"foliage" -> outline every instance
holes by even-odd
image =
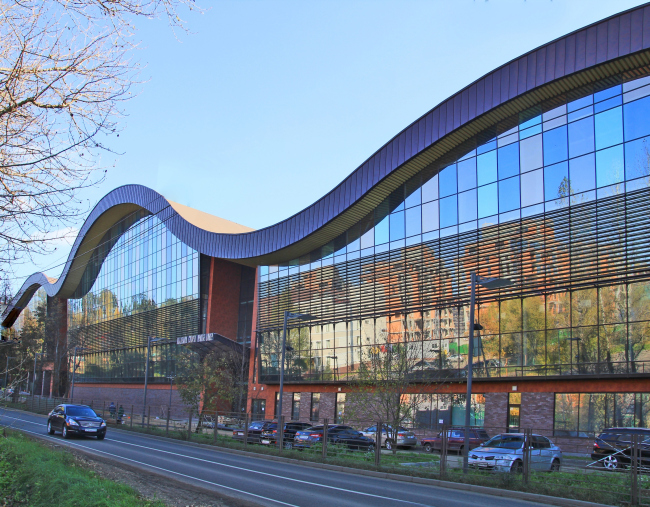
[[[82,505],[86,506],[163,507],[162,503],[149,501],[140,497],[132,488],[99,477],[95,473],[78,466],[71,455],[60,451],[54,451],[17,433],[10,432],[7,437],[0,437],[0,503],[4,505],[25,504],[35,507],[52,505],[53,498],[60,507]]]

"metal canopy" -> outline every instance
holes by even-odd
[[[247,353],[250,349],[250,347],[232,340],[224,336],[217,333],[207,333],[203,334],[193,335],[176,338],[176,344],[185,346],[199,353],[202,358],[214,351],[222,353],[234,352],[238,355],[248,357]]]

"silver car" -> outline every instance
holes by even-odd
[[[478,469],[515,472],[523,472],[524,446],[524,433],[505,433],[495,436],[485,443],[469,452],[469,465]],[[530,459],[530,469],[536,471],[559,471],[562,460],[562,450],[553,444],[547,437],[533,434],[529,445]]]
[[[390,429],[390,435],[388,434],[387,427],[383,425],[382,430],[382,437],[381,446],[389,450],[395,445],[398,447],[406,447],[411,448],[417,446],[417,438],[414,433],[402,427],[398,427],[397,437],[395,442],[393,442],[393,433]],[[367,437],[375,440],[377,431],[377,426],[372,426],[363,430],[362,429],[362,434]]]

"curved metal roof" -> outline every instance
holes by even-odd
[[[257,231],[239,232],[221,229],[215,216],[212,222],[168,201],[152,189],[137,184],[120,187],[107,194],[92,211],[80,231],[59,279],[54,283],[40,272],[30,276],[3,315],[3,325],[11,325],[37,288],[42,286],[49,296],[70,297],[77,286],[90,255],[107,229],[137,209],[145,209],[158,216],[177,237],[200,253],[250,265],[271,264],[296,258],[330,241],[361,219],[394,190],[415,174],[476,134],[500,121],[543,101],[602,79],[650,64],[650,3],[583,28],[540,47],[492,71],[444,101],[403,130],[377,151],[335,188],[312,205],[281,222]]]

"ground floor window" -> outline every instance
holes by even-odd
[[[513,433],[518,433],[520,428],[520,420],[521,398],[521,393],[510,392],[508,396],[508,413],[507,417],[508,427],[508,432]]]
[[[310,419],[310,421],[314,422],[318,422],[319,418],[320,397],[320,393],[312,393],[311,396]]]
[[[344,421],[345,402],[346,398],[346,393],[337,393],[336,396],[335,424],[342,424]]]
[[[300,419],[300,400],[301,394],[296,392],[294,392],[292,398],[292,420],[296,421]]]
[[[415,415],[415,425],[419,428],[435,429],[445,425],[461,426],[465,424],[465,419],[466,395],[462,394],[432,394],[423,396]],[[483,427],[485,414],[485,396],[482,394],[472,394],[470,409],[470,425]]]
[[[252,415],[252,419],[264,419],[265,413],[265,408],[266,400],[262,399],[253,399],[251,407]]]
[[[609,427],[650,427],[650,393],[568,393],[555,395],[554,424],[554,434],[558,436],[591,437]]]

